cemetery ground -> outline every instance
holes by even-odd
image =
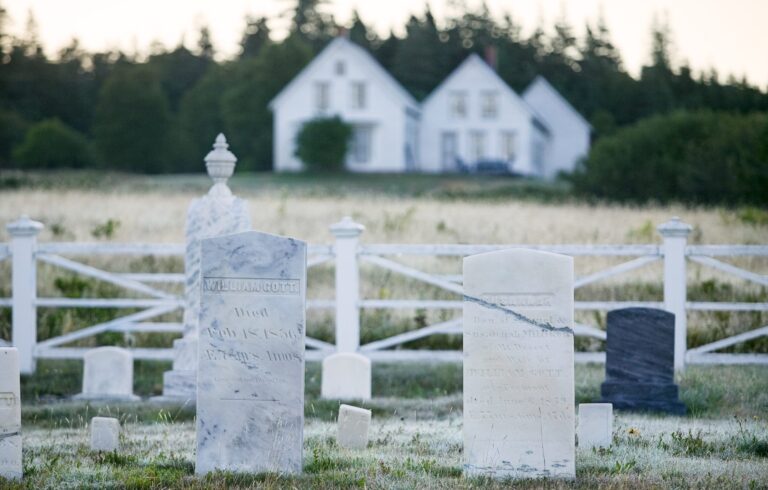
[[[24,454],[25,479],[17,488],[113,487],[118,488],[223,488],[239,487],[352,488],[502,488],[506,483],[462,478],[461,366],[457,364],[374,364],[373,400],[356,404],[373,410],[373,421],[367,449],[360,451],[344,450],[335,444],[335,422],[339,401],[320,400],[320,364],[307,363],[305,417],[304,474],[298,477],[217,473],[202,479],[194,477],[194,411],[190,407],[133,403],[101,405],[63,401],[65,396],[80,391],[82,365],[75,361],[42,361],[36,374],[22,379]],[[767,488],[768,474],[768,368],[749,366],[692,366],[679,378],[681,397],[690,410],[685,417],[618,412],[614,423],[613,444],[609,449],[577,450],[577,478],[575,482],[523,481],[519,488],[627,488],[650,487],[690,488]],[[90,452],[88,422],[97,414],[119,418],[123,426],[121,451],[114,453]],[[604,371],[601,365],[576,365],[576,403],[597,401]],[[161,374],[168,364],[136,361],[135,393],[147,397],[162,387]]]
[[[307,362],[305,416],[304,475],[297,477],[215,474],[204,479],[194,477],[194,411],[187,407],[133,403],[101,405],[66,400],[82,388],[81,361],[40,361],[38,373],[22,380],[25,479],[19,488],[114,487],[118,488],[343,487],[428,488],[503,487],[504,483],[462,477],[461,367],[457,364],[374,365],[373,400],[360,405],[374,410],[369,447],[356,453],[335,446],[335,419],[339,402],[319,399],[320,365]],[[762,209],[695,207],[680,205],[621,206],[581,201],[570,194],[565,184],[539,184],[514,179],[413,176],[347,176],[331,179],[300,175],[237,175],[229,183],[236,195],[248,199],[255,229],[300,238],[311,243],[332,243],[328,226],[347,214],[366,226],[361,243],[452,243],[583,244],[660,243],[655,227],[676,214],[694,227],[691,243],[765,244],[768,240],[768,211]],[[683,417],[617,412],[613,446],[605,450],[578,450],[576,482],[523,482],[522,487],[630,488],[645,487],[702,488],[768,488],[768,366],[692,366],[677,380],[689,414]],[[206,175],[149,177],[81,172],[26,174],[0,172],[0,222],[7,223],[25,214],[46,224],[39,241],[90,241],[136,243],[181,243],[187,205],[211,184]],[[662,297],[659,263],[633,273],[577,290],[577,300],[657,300]],[[767,324],[768,312],[694,312],[689,315],[688,345],[693,347]],[[360,340],[364,343],[456,316],[457,312],[436,310],[363,310]],[[688,293],[690,301],[765,301],[766,289],[691,266]],[[38,291],[45,297],[134,297],[120,289],[41,264],[38,270]],[[454,299],[448,293],[378,269],[361,269],[362,297],[383,299],[394,298]],[[38,311],[40,341],[136,310],[49,309]],[[97,267],[128,272],[183,272],[183,261],[175,257],[90,257],[86,262]],[[91,453],[88,448],[88,421],[95,415],[117,416],[123,424],[123,449],[117,453]],[[76,345],[169,346],[173,334],[133,335],[111,332],[80,341]],[[160,394],[166,363],[137,361],[133,392],[143,397]],[[576,403],[598,401],[604,367],[597,365],[576,365]],[[333,268],[322,266],[309,270],[309,298],[328,298],[333,292]],[[308,335],[333,342],[333,317],[328,311],[308,311]],[[409,343],[410,349],[461,349],[460,335],[437,335]],[[460,261],[426,257],[408,263],[447,274],[460,274]],[[583,275],[619,262],[610,257],[576,261],[576,274]],[[768,352],[768,338],[763,337],[732,347],[729,352]],[[765,275],[768,264],[756,258],[736,258],[732,263]],[[578,311],[576,320],[605,328],[605,313]],[[576,351],[602,350],[602,342],[577,336]],[[10,310],[0,308],[0,337],[9,338]],[[7,263],[0,265],[0,297],[8,296]],[[159,321],[179,321],[179,316],[167,315]],[[0,242],[9,238],[0,226]]]

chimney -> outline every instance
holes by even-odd
[[[498,68],[497,55],[497,47],[493,45],[489,45],[485,47],[484,54],[485,60],[488,65],[496,72]]]

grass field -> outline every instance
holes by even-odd
[[[250,174],[235,176],[230,183],[233,193],[249,201],[254,228],[293,236],[314,243],[329,243],[332,239],[327,227],[348,214],[367,227],[362,239],[369,243],[492,243],[533,244],[650,243],[659,241],[655,226],[677,214],[694,227],[692,242],[756,244],[768,240],[768,211],[752,208],[730,209],[668,205],[626,206],[587,202],[573,198],[564,184],[546,184],[510,178],[407,175],[355,175],[329,176]],[[182,242],[186,210],[191,199],[205,193],[211,182],[205,175],[143,176],[75,172],[44,174],[0,173],[0,222],[8,223],[24,213],[47,224],[40,240],[93,241],[96,229],[110,220],[119,223],[109,239],[124,242]],[[4,226],[0,231],[0,241],[6,238]]]
[[[36,398],[40,393],[50,393],[54,381],[61,396],[79,391],[80,364],[63,361],[44,361],[35,376],[22,379],[25,480],[17,488],[490,488],[506,488],[510,483],[462,477],[461,366],[452,364],[374,366],[374,399],[361,405],[374,410],[369,446],[363,451],[347,451],[336,446],[334,425],[339,402],[319,399],[319,365],[309,362],[306,377],[304,475],[289,478],[276,475],[239,475],[219,473],[201,479],[194,477],[194,411],[189,407],[154,405],[150,403],[96,405]],[[768,367],[691,367],[679,380],[682,399],[690,408],[686,417],[666,417],[648,414],[617,413],[612,447],[602,450],[577,450],[577,479],[573,482],[516,482],[518,488],[765,488],[768,480]],[[95,415],[119,417],[124,428],[120,453],[93,453],[88,448],[88,422]],[[603,378],[602,366],[577,366],[576,373],[576,403],[596,401]],[[162,366],[142,362],[136,367],[135,392],[147,396],[157,392]]]

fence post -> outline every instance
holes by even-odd
[[[676,371],[683,371],[685,367],[687,347],[687,322],[686,303],[687,299],[686,262],[686,251],[687,239],[692,230],[691,226],[683,222],[677,216],[658,226],[657,230],[663,238],[664,274],[664,308],[675,315],[675,331],[674,364]]]
[[[351,217],[346,216],[338,223],[331,225],[330,230],[335,238],[335,292],[336,348],[337,352],[356,352],[360,344],[359,283],[359,273],[357,259],[357,250],[359,238],[364,229],[363,225],[354,222]]]
[[[7,224],[6,228],[11,237],[12,273],[12,345],[18,349],[21,374],[33,374],[36,366],[34,355],[37,337],[36,298],[36,261],[35,254],[37,246],[37,236],[43,227],[42,223],[32,220],[26,216],[21,216],[17,221]]]
[[[335,238],[335,292],[336,352],[324,358],[322,364],[321,397],[331,399],[354,399],[367,400],[371,398],[371,363],[369,358],[356,352],[360,345],[359,273],[357,254],[359,237],[364,230],[364,226],[353,221],[351,217],[344,217],[341,221],[331,226],[330,230]]]

